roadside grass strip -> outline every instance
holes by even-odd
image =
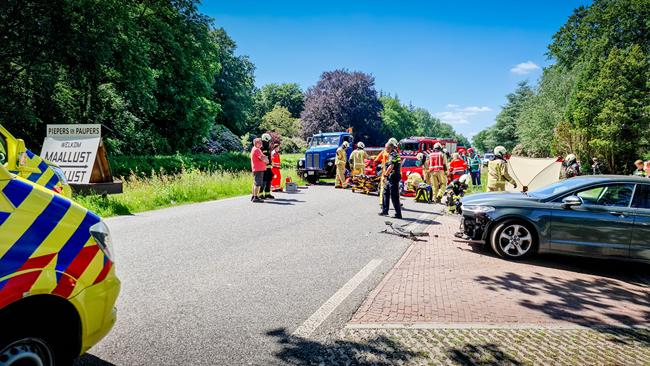
[[[151,177],[140,177],[133,175],[124,180],[124,193],[106,196],[92,195],[86,196],[78,195],[73,198],[83,206],[104,217],[120,215],[125,215],[184,204],[201,202],[251,194],[252,182],[252,175],[248,172],[203,172],[196,170],[188,170],[175,175],[155,175]],[[297,181],[296,171],[282,170],[283,177],[290,176],[293,181]],[[281,182],[284,186],[284,177]]]

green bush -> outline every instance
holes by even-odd
[[[223,171],[250,171],[250,158],[248,154],[244,153],[224,153],[219,155],[207,154],[194,154],[190,155],[178,154],[174,155],[134,156],[116,156],[109,159],[113,176],[118,177],[127,177],[133,174],[140,177],[149,177],[155,174],[165,174],[169,175],[178,174],[185,170],[197,170],[206,172]]]

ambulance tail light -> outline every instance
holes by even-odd
[[[112,261],[114,261],[113,254],[113,249],[111,237],[109,229],[103,221],[101,221],[94,225],[90,229],[90,233],[93,237],[98,245],[107,257]]]

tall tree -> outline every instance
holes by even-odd
[[[324,72],[316,85],[308,89],[305,94],[305,106],[301,115],[302,131],[304,138],[320,131],[342,131],[351,126],[358,140],[362,140],[372,144],[379,144],[384,137],[381,131],[381,123],[380,114],[382,107],[377,95],[374,85],[374,77],[360,72],[351,72],[347,70],[337,70],[328,72]]]
[[[416,130],[416,121],[414,116],[407,106],[401,104],[398,98],[386,95],[379,97],[383,107],[381,112],[382,124],[382,130],[386,136],[394,137],[398,139],[398,140],[413,135]]]
[[[303,93],[299,85],[295,83],[286,83],[280,84],[270,83],[272,84],[267,84],[255,92],[255,101],[258,114],[262,116],[270,111],[276,106],[280,106],[286,108],[294,118],[299,118],[304,108],[304,98]]]
[[[519,83],[517,88],[514,92],[507,95],[507,102],[500,112],[497,116],[495,125],[492,131],[492,135],[496,144],[504,146],[506,149],[511,150],[518,144],[517,129],[517,121],[525,103],[533,95],[533,91],[527,82],[524,81]]]
[[[215,102],[220,105],[221,109],[217,115],[216,122],[224,125],[237,134],[242,134],[250,128],[254,117],[254,66],[246,56],[235,56],[236,44],[228,35],[223,28],[212,31],[213,42],[218,46],[217,54],[220,67],[214,77],[213,89]]]

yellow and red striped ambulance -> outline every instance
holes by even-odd
[[[11,173],[6,167],[0,165],[0,365],[67,365],[109,333],[116,319],[115,303],[120,289],[120,282],[115,273],[110,235],[108,228],[98,216],[65,197],[35,183]]]
[[[54,163],[46,160],[35,154],[26,148],[23,140],[15,138],[7,129],[0,125],[0,164],[4,165],[9,171],[26,179],[63,195],[69,198],[72,196],[72,191],[63,171]]]

